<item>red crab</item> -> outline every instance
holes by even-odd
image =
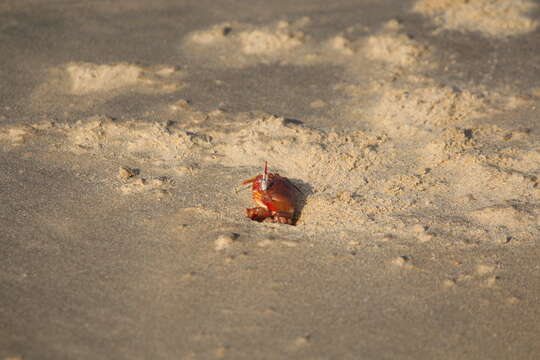
[[[255,221],[261,222],[268,219],[272,222],[286,224],[294,225],[298,200],[301,192],[296,186],[285,177],[283,177],[276,173],[268,173],[267,161],[265,162],[264,173],[243,181],[242,185],[244,185],[252,183],[252,198],[260,207],[246,208],[246,216]]]

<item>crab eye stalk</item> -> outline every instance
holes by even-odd
[[[265,166],[263,176],[261,182],[261,188],[264,192],[265,191],[268,189],[268,174],[267,165],[267,161],[265,161]]]

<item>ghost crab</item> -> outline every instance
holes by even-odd
[[[294,225],[296,220],[296,213],[299,197],[302,192],[289,180],[285,177],[283,177],[276,173],[268,173],[268,166],[265,160],[264,172],[252,178],[243,181],[242,185],[252,184],[252,199],[260,206],[246,209],[246,215],[251,219],[259,222],[268,221],[278,223]]]

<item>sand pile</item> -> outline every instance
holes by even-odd
[[[116,121],[104,116],[96,116],[78,121],[74,124],[54,123],[49,128],[36,131],[39,124],[32,127],[9,127],[2,129],[0,138],[11,144],[19,144],[23,139],[33,137],[55,137],[59,143],[51,146],[75,153],[113,154],[136,161],[147,162],[167,168],[194,162],[230,166],[248,166],[260,168],[266,159],[275,171],[280,171],[284,174],[298,176],[316,188],[329,187],[335,190],[347,186],[354,186],[365,183],[360,177],[350,175],[364,170],[376,161],[375,149],[385,142],[383,137],[366,134],[362,131],[348,132],[325,131],[308,128],[297,122],[267,114],[257,113],[219,116],[220,125],[199,124],[184,125],[190,118],[164,124],[129,121]],[[205,114],[209,122],[217,120],[212,114]]]
[[[216,66],[240,67],[274,63],[283,65],[290,64],[302,66],[318,64],[336,64],[354,67],[367,60],[381,61],[397,67],[417,66],[428,57],[429,51],[427,46],[415,40],[403,31],[402,25],[395,19],[383,23],[377,31],[368,35],[363,33],[354,35],[347,31],[317,41],[308,33],[309,18],[304,17],[292,22],[282,21],[265,25],[231,23],[217,24],[208,29],[194,32],[185,37],[181,47],[189,56],[208,56],[207,63]]]
[[[65,68],[68,78],[70,92],[77,95],[85,95],[95,92],[108,91],[131,87],[135,89],[146,91],[171,92],[180,88],[182,84],[168,79],[171,77],[178,77],[179,70],[171,66],[163,66],[152,68],[146,68],[138,65],[125,63],[111,64],[75,63],[68,63]]]
[[[462,31],[479,32],[484,35],[498,37],[521,35],[535,30],[539,26],[537,21],[528,16],[532,11],[537,9],[537,3],[528,0],[422,0],[416,3],[414,7],[415,11],[432,18],[436,25],[444,29]]]
[[[210,29],[196,31],[188,35],[185,39],[182,46],[187,52],[195,52],[207,54],[209,58],[209,63],[216,62],[233,67],[252,65],[257,62],[268,63],[279,61],[289,57],[291,51],[301,47],[309,39],[302,30],[309,22],[309,18],[302,18],[294,22],[280,21],[272,24],[259,26],[240,23],[226,23],[214,25]]]
[[[177,91],[186,85],[184,79],[187,74],[176,65],[144,65],[124,62],[105,64],[101,64],[86,62],[69,62],[49,70],[48,79],[34,90],[31,96],[32,106],[37,109],[51,111],[84,110],[119,96],[131,93],[140,94],[165,94]]]
[[[417,65],[420,58],[426,55],[428,50],[427,46],[413,39],[408,35],[402,32],[402,27],[397,20],[390,20],[383,25],[376,35],[369,36],[366,41],[361,50],[370,59],[386,62],[390,64],[403,67]]]
[[[72,124],[37,124],[33,127],[3,127],[0,137],[10,147],[42,137],[56,139],[49,149],[56,151],[68,151],[75,154],[94,154],[104,160],[114,158],[160,175],[148,178],[134,178],[118,188],[124,194],[151,192],[163,197],[173,190],[175,179],[192,175],[207,167],[220,166],[235,168],[249,167],[258,172],[266,159],[273,170],[291,178],[309,195],[299,225],[308,226],[313,232],[352,228],[358,230],[358,224],[363,223],[365,232],[390,232],[410,224],[406,217],[398,221],[396,216],[405,212],[416,213],[416,219],[432,218],[432,209],[444,209],[445,216],[461,217],[463,232],[470,233],[470,221],[485,225],[488,218],[494,225],[487,227],[502,236],[515,236],[519,226],[527,231],[518,233],[521,239],[529,239],[538,232],[538,207],[523,205],[532,199],[540,200],[535,170],[529,171],[540,159],[537,152],[520,147],[519,136],[505,148],[493,149],[490,144],[499,142],[509,134],[493,127],[460,129],[446,122],[440,135],[430,135],[419,141],[416,132],[399,132],[400,139],[394,140],[383,132],[340,131],[312,129],[298,122],[262,113],[230,114],[219,111],[205,114],[192,110],[179,114],[179,121],[163,124],[113,120],[105,117],[92,117]],[[455,224],[449,225],[435,221],[441,230],[456,231]],[[439,105],[442,119],[450,119],[444,106]],[[386,115],[387,126],[391,127],[397,116]],[[406,145],[398,151],[395,145],[415,141],[417,146]]]

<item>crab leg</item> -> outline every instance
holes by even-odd
[[[265,219],[265,218],[272,217],[273,215],[271,211],[265,208],[261,207],[257,207],[253,208],[247,208],[246,211],[246,215],[251,219],[257,221],[261,221]]]
[[[246,185],[252,183],[256,180],[257,176],[253,177],[249,179],[244,180],[242,183],[242,185]]]

